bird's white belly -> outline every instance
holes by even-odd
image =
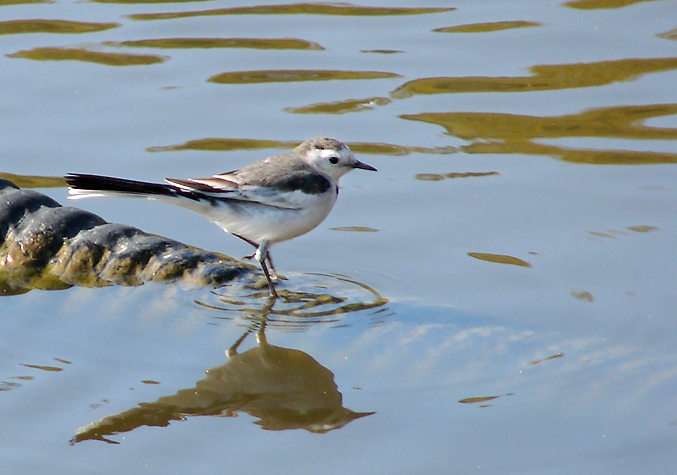
[[[234,203],[225,203],[204,213],[210,220],[229,233],[238,235],[257,243],[265,241],[272,243],[289,240],[306,233],[318,226],[327,216],[335,204],[337,196],[334,192],[317,195],[305,195],[298,203],[298,209],[290,209],[256,205],[250,202]]]

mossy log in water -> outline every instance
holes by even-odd
[[[112,285],[139,285],[145,282],[184,279],[199,285],[220,286],[246,273],[252,272],[252,268],[231,258],[188,246],[180,242],[147,233],[128,225],[108,223],[96,214],[75,208],[62,206],[52,199],[36,191],[20,189],[10,181],[0,178],[0,295],[23,293],[35,288],[48,289],[62,289],[73,285],[96,287]]]

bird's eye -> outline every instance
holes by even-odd
[[[329,158],[329,162],[333,164],[337,164],[339,162],[339,158],[335,156],[333,156]]]

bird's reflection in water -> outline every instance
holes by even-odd
[[[314,303],[307,292],[284,293],[285,306],[269,299],[262,309],[247,309],[247,331],[226,351],[227,361],[223,365],[207,370],[205,378],[197,382],[194,388],[180,390],[174,395],[166,396],[115,415],[108,416],[78,429],[71,440],[72,444],[86,440],[98,440],[115,443],[110,437],[143,426],[166,427],[172,421],[185,420],[187,416],[233,416],[243,412],[256,418],[255,423],[267,430],[303,429],[316,433],[324,433],[344,426],[355,419],[373,414],[373,412],[355,412],[342,406],[342,395],[334,381],[334,374],[305,352],[271,345],[266,340],[265,329],[272,321],[281,324],[280,316],[293,314],[299,310],[298,303],[304,309],[314,308],[313,314],[316,319],[331,310],[321,311],[317,310],[322,304]],[[343,313],[358,304],[320,298]],[[253,332],[256,336],[257,346],[239,354],[238,348]],[[385,305],[385,300],[377,296],[371,303],[359,308],[372,308]],[[297,310],[290,313],[288,305]],[[275,310],[278,305],[285,308]]]

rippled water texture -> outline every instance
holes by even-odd
[[[209,176],[291,148],[304,139],[324,134],[344,141],[379,173],[354,172],[342,179],[340,198],[330,217],[310,234],[274,247],[281,299],[271,307],[265,287],[243,279],[217,289],[177,282],[71,288],[54,278],[23,287],[19,295],[0,294],[0,473],[628,473],[673,473],[677,464],[677,332],[675,278],[677,263],[677,2],[629,0],[400,2],[342,3],[233,3],[221,1],[0,1],[0,177],[116,222],[240,259],[250,248],[187,210],[138,199],[68,201],[63,176],[68,172],[104,174],[156,182],[166,177]],[[12,289],[17,276],[6,269],[7,251],[0,246],[0,289]]]

